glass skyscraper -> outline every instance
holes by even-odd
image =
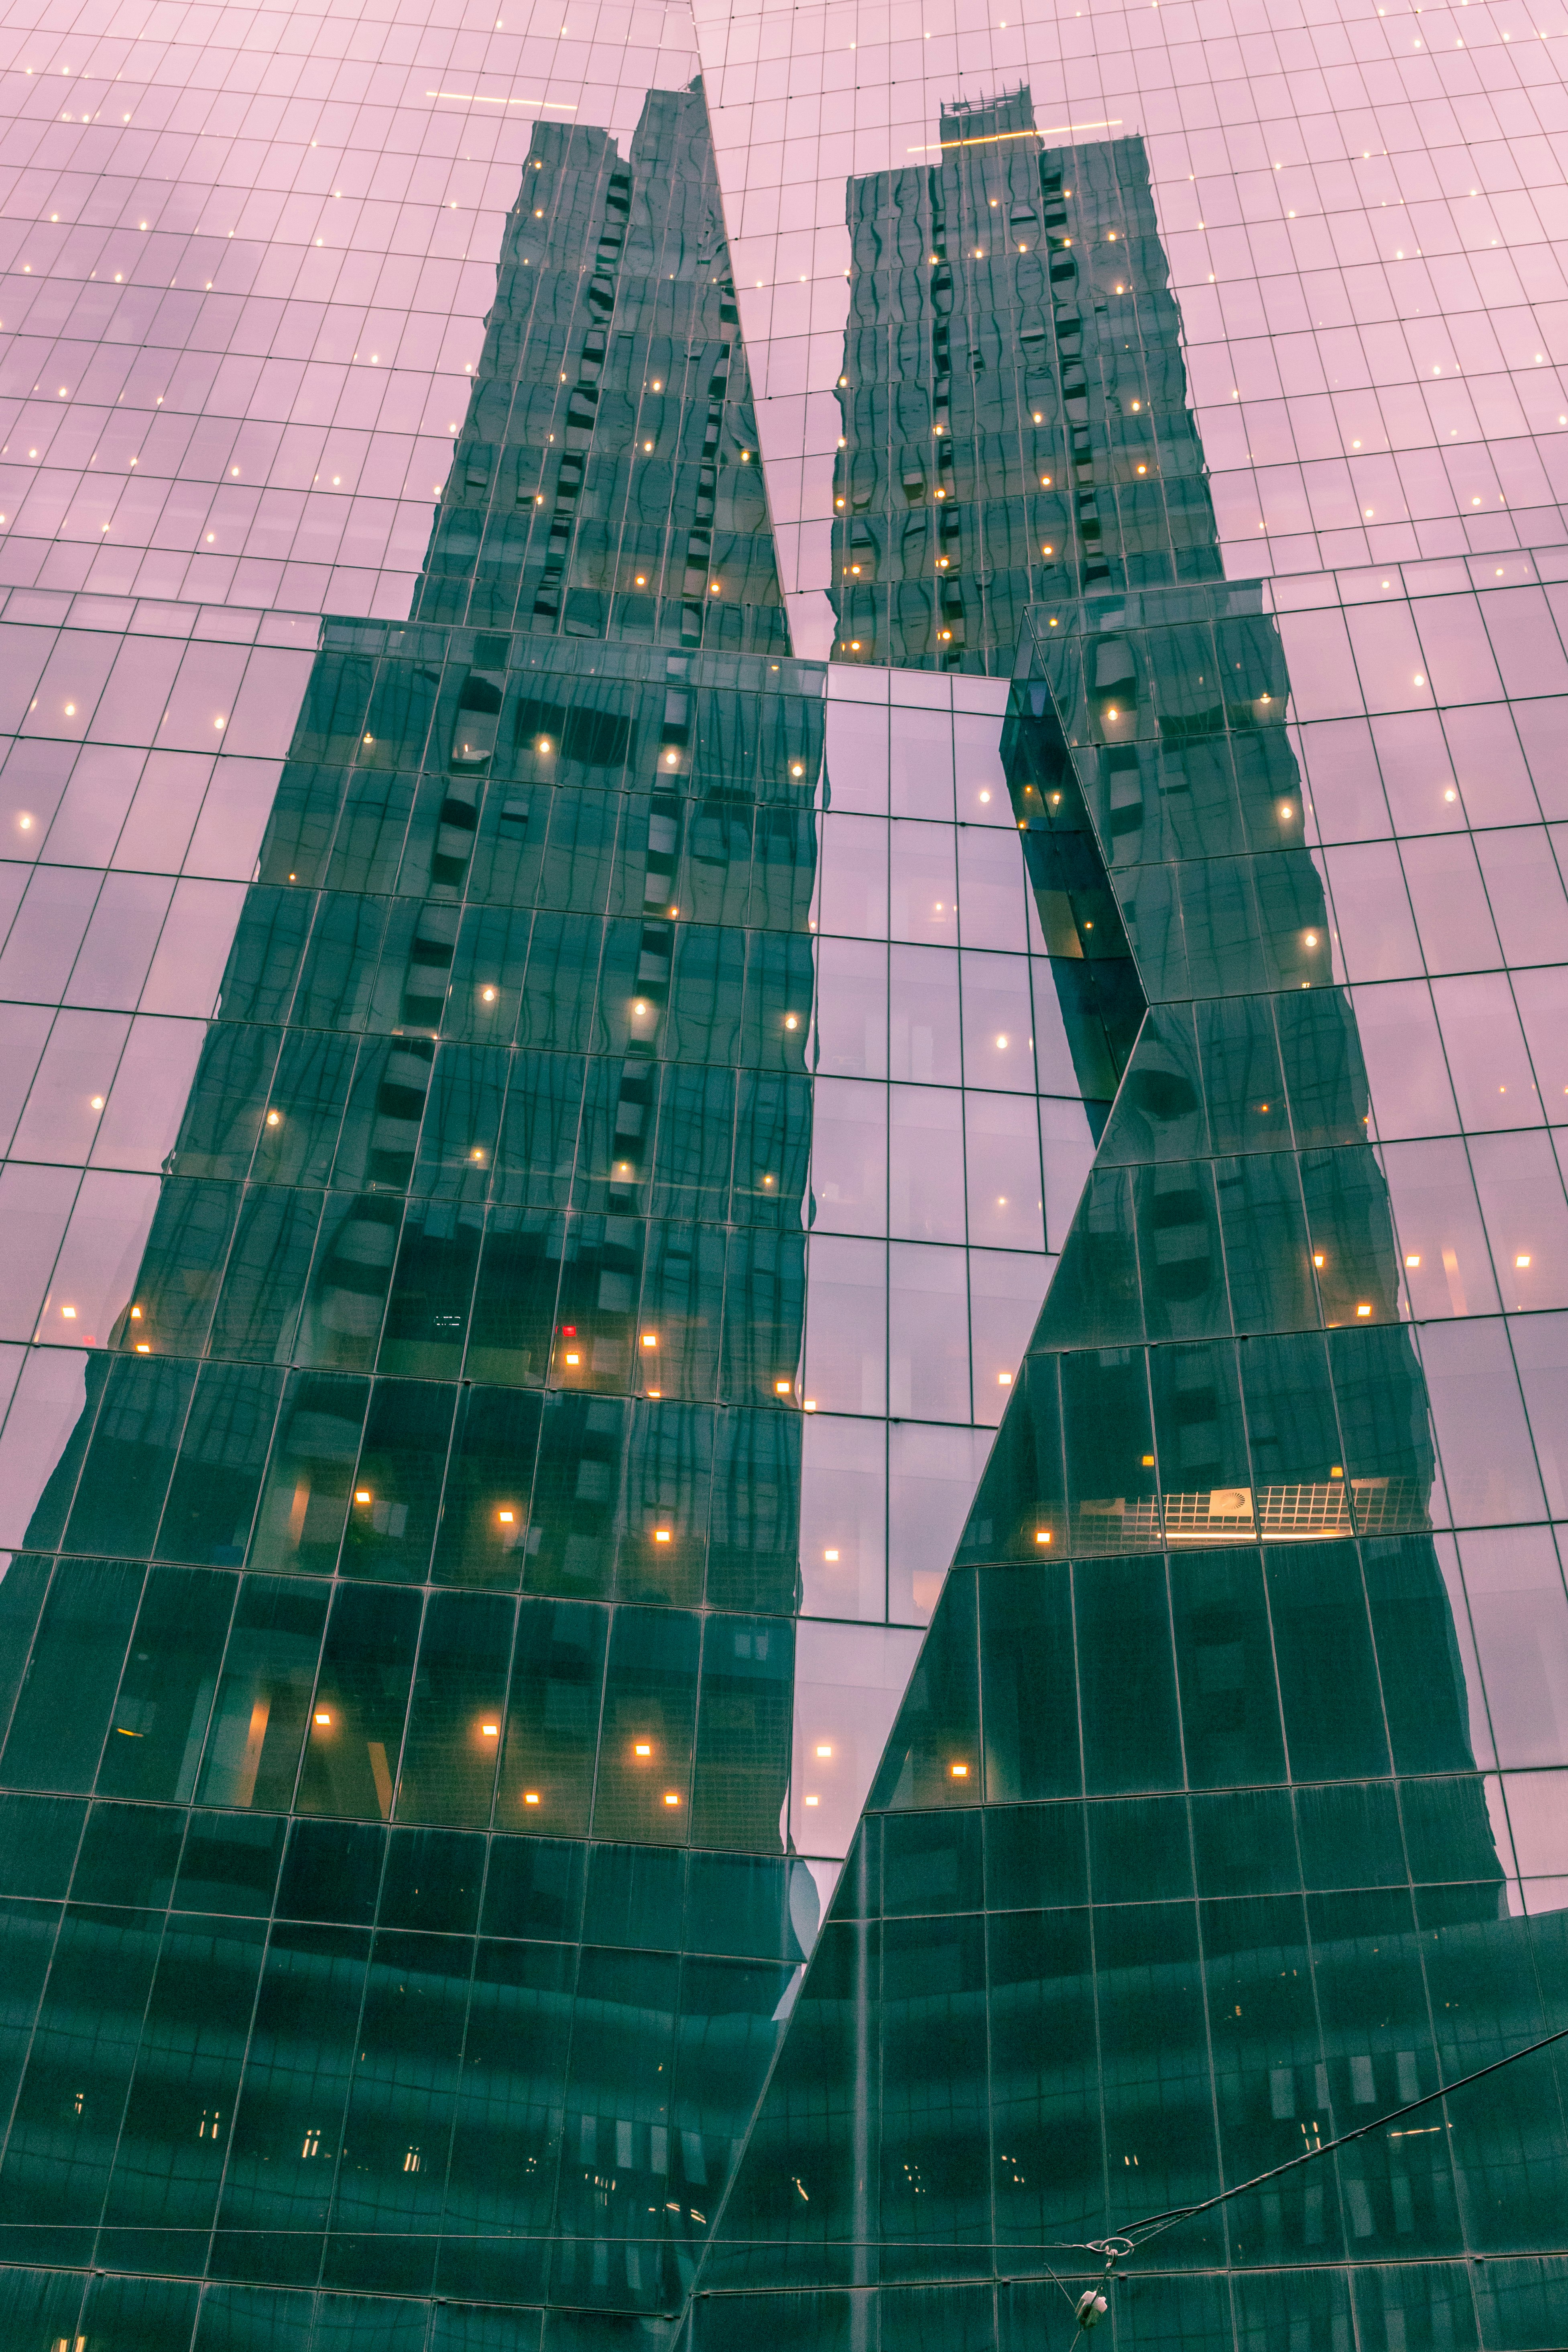
[[[1522,2352],[1568,2340],[1568,1611],[1556,1527],[1568,1521],[1568,902],[1560,871],[1563,736],[1561,30],[1498,1],[1251,20],[1171,0],[971,24],[949,10],[572,11],[9,24],[0,298],[0,2336],[24,2352],[607,2352],[607,2347],[1068,2343]]]

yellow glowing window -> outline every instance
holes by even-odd
[[[651,1755],[651,1744],[645,1742],[639,1742],[635,1745],[634,1751],[638,1757],[647,1758]]]

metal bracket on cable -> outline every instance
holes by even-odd
[[[1108,2290],[1116,2279],[1115,2263],[1119,2257],[1130,2257],[1134,2250],[1133,2240],[1118,2235],[1106,2240],[1089,2242],[1088,2250],[1103,2254],[1105,2261],[1105,2273],[1101,2285],[1086,2290],[1078,2299],[1075,2308],[1079,2330],[1083,2333],[1092,2329],[1110,2309]]]

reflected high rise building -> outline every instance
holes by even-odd
[[[1335,2342],[1467,2341],[1464,2278],[1403,2262],[1445,2252],[1510,2144],[1506,2111],[1456,2102],[1226,2202],[1233,2189],[1468,2072],[1432,2008],[1455,1967],[1510,1980],[1521,1957],[1471,1738],[1459,1635],[1428,1517],[1436,1473],[1421,1365],[1400,1310],[1400,1257],[1351,999],[1336,982],[1323,882],[1304,845],[1304,782],[1284,723],[1290,682],[1259,584],[1224,583],[1198,465],[1164,507],[1165,453],[1196,450],[1137,142],[1038,159],[1051,240],[1055,370],[1037,395],[1044,477],[1062,469],[1059,386],[1079,500],[1057,507],[1054,594],[1014,574],[1022,629],[1003,751],[1012,805],[1084,1097],[1105,1121],[1083,1193],[697,2291],[695,2340],[738,2345],[763,2321],[793,2343],[1050,2339],[1116,2255],[1115,2338]],[[953,626],[952,661],[986,658],[1009,575],[986,569],[996,600],[952,587],[885,590],[872,523],[848,520],[835,553],[843,655],[867,656],[900,612]],[[1038,229],[1026,101],[942,121],[942,144],[1008,160],[973,176],[959,232],[985,269],[986,213],[1007,211],[1015,257]],[[851,515],[883,509],[847,395],[837,486]],[[938,457],[958,569],[968,482]],[[1089,520],[1136,468],[1124,531]],[[1504,1999],[1501,2042],[1529,2042],[1535,2013]],[[956,393],[931,429],[937,451],[963,441]],[[999,545],[983,504],[973,511],[982,563]],[[921,486],[910,456],[902,485],[922,536]],[[845,375],[868,361],[858,318]],[[931,290],[948,270],[933,228]]]
[[[634,132],[543,122],[533,133],[411,619],[326,621],[266,822],[177,905],[213,961],[216,1003],[130,996],[173,1127],[109,1188],[96,1164],[28,1313],[4,1469],[27,1500],[1,1591],[0,1811],[12,2100],[0,2161],[0,2310],[24,2352],[524,2352],[750,2342],[1016,2344],[1073,2330],[1079,2294],[1102,2286],[1110,2340],[1393,2351],[1552,2341],[1565,2155],[1553,2050],[1441,2102],[1437,2090],[1563,2023],[1561,1916],[1524,1918],[1518,1857],[1552,1735],[1522,1756],[1479,1544],[1520,1489],[1505,1423],[1472,1387],[1490,1454],[1468,1491],[1429,1282],[1480,1297],[1472,1237],[1394,1129],[1387,1002],[1350,961],[1322,822],[1350,738],[1314,739],[1339,644],[1223,561],[1143,140],[1037,128],[1031,89],[944,105],[918,162],[849,182],[851,257],[832,492],[834,662],[794,657],[766,499],[759,433],[702,86],[648,92]],[[118,770],[64,724],[170,616],[39,610],[3,617],[48,640],[6,785],[47,842],[16,934],[41,959]],[[153,894],[110,872],[16,1137],[68,1104],[124,1119],[80,1014]],[[200,746],[248,709],[218,621],[160,696]],[[1388,793],[1462,787],[1374,719]],[[18,1212],[41,1234],[48,1188],[19,1145]],[[191,781],[155,752],[143,786],[162,814]],[[1453,619],[1422,613],[1422,688]]]
[[[1008,676],[1026,613],[1035,603],[1099,589],[1216,579],[1221,567],[1142,145],[1131,138],[1054,149],[1036,129],[1028,88],[994,101],[943,110],[926,163],[850,183],[851,312],[840,386],[844,434],[834,481],[835,658]]]
[[[787,1852],[809,1086],[814,802],[822,764],[822,675],[788,656],[700,90],[652,93],[626,160],[602,131],[541,126],[509,226],[496,307],[410,624],[327,622],[139,1267],[5,1585],[21,1681],[0,1772],[14,1791],[95,1791],[0,2173],[0,2251],[8,2261],[111,2269],[87,2324],[112,2343],[132,2308],[173,2342],[205,2288],[204,2328],[312,2324],[401,2341],[447,2307],[500,2344],[676,2309],[741,2140],[818,1913],[815,1884]],[[53,1792],[5,1801],[69,1874],[85,1806]],[[61,2094],[84,2006],[125,2055]]]
[[[624,160],[614,140],[592,128],[542,123],[535,132],[504,238],[497,298],[414,608],[416,618],[581,637],[775,654],[787,646],[749,382],[700,83],[683,92],[651,90]]]

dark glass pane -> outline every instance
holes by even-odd
[[[348,1813],[386,1820],[391,1813],[420,1612],[419,1595],[352,1585],[337,1591],[326,1637],[309,1727],[298,1802],[301,1811]]]
[[[386,1840],[380,1829],[352,1824],[296,1821],[291,1826],[277,1909],[279,1916],[368,1926],[375,1915]]]
[[[1018,1800],[1076,1793],[1081,1783],[1070,1574],[1065,1563],[985,1570],[979,1575],[980,1648],[987,1802],[994,1805]]]
[[[140,1566],[64,1563],[57,1570],[32,1646],[0,1769],[12,1786],[85,1790],[92,1785],[142,1588],[144,1570]]]
[[[1360,1567],[1353,1546],[1271,1549],[1264,1555],[1291,1775],[1297,1780],[1328,1780],[1388,1772],[1389,1761],[1382,1703]]]
[[[1154,1450],[1143,1349],[1107,1349],[1094,1353],[1074,1354],[1061,1358],[1063,1425],[1066,1437],[1072,1549],[1076,1553],[1124,1550],[1158,1541],[1159,1531]]]
[[[281,1378],[271,1370],[209,1363],[201,1368],[159,1533],[158,1554],[163,1558],[237,1567],[244,1559],[281,1385]]]
[[[177,1808],[96,1803],[90,1810],[71,1888],[76,1902],[163,1908],[169,1901],[180,1859],[186,1816]]]
[[[1110,1559],[1079,1565],[1073,1573],[1086,1788],[1092,1792],[1181,1787],[1184,1776],[1165,1564],[1163,1559]]]
[[[226,1805],[286,1808],[290,1802],[316,1672],[330,1588],[253,1575],[242,1583],[214,1706],[199,1792],[204,1801]]]
[[[1232,1551],[1173,1552],[1171,1581],[1188,1780],[1194,1788],[1283,1780],[1285,1768],[1269,1625],[1258,1553],[1249,1546]]]
[[[397,1798],[399,1820],[469,1826],[487,1824],[502,1741],[504,1697],[510,1658],[514,1603],[500,1596],[454,1593],[434,1593],[426,1612]]]
[[[286,1824],[281,1820],[262,1817],[249,1818],[223,1812],[191,1813],[174,1900],[176,1910],[266,1916],[270,1910],[283,1847]]]
[[[462,1390],[433,1569],[437,1580],[465,1584],[498,1584],[515,1588],[530,1549],[531,1494],[542,1405],[537,1396],[477,1387]]]
[[[594,1820],[596,1837],[636,1837],[656,1843],[685,1843],[689,1838],[700,1620],[685,1614],[624,1608],[616,1611],[610,1636]]]
[[[289,1377],[252,1544],[250,1565],[256,1569],[330,1574],[334,1565],[347,1515],[369,1384],[366,1381],[296,1372]]]
[[[598,1745],[609,1612],[588,1604],[525,1600],[520,1610],[496,1817],[497,1828],[551,1835],[586,1830],[593,1794],[595,1758]]]
[[[439,1507],[454,1403],[453,1391],[431,1384],[383,1381],[374,1384],[354,1477],[342,1555],[342,1572],[389,1580],[421,1580],[426,1570]]]
[[[239,1580],[230,1575],[173,1568],[154,1568],[149,1575],[110,1725],[98,1785],[104,1793],[188,1801],[192,1795]]]
[[[58,1898],[66,1894],[86,1811],[83,1803],[44,1797],[9,1795],[0,1798],[0,1895]]]

